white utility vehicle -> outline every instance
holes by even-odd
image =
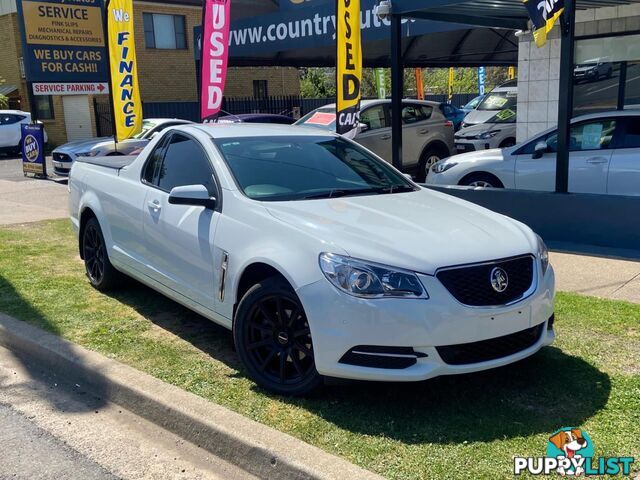
[[[232,331],[237,351],[249,375],[261,386],[281,394],[304,394],[319,386],[324,376],[371,380],[418,381],[440,375],[464,373],[498,367],[527,357],[553,341],[554,276],[543,241],[523,224],[453,197],[423,189],[360,145],[329,132],[301,127],[247,124],[191,125],[167,128],[136,157],[81,158],[73,164],[70,176],[70,214],[90,282],[100,290],[116,286],[119,273],[127,274]]]

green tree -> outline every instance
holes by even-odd
[[[302,69],[301,68],[300,85],[301,96],[308,98],[314,98],[333,97],[336,95],[335,76],[335,68],[329,68],[311,67]]]

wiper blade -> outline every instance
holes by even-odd
[[[380,193],[379,189],[373,188],[364,188],[362,189],[336,189],[329,191],[321,192],[304,196],[303,199],[312,199],[333,198],[342,197],[352,195],[364,194],[369,193]]]
[[[386,194],[395,193],[399,193],[413,191],[416,189],[412,186],[408,185],[391,185],[391,186],[379,188],[377,191],[380,193]]]

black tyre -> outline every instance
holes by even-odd
[[[515,139],[513,138],[507,138],[500,143],[499,148],[506,148],[514,146],[516,143]]]
[[[445,157],[439,149],[432,147],[427,147],[421,155],[418,166],[418,170],[416,176],[416,181],[420,183],[425,181],[430,168],[434,164],[441,160]]]
[[[90,218],[87,222],[84,228],[82,238],[82,249],[86,272],[92,286],[101,291],[105,291],[114,287],[120,279],[121,275],[112,265],[109,260],[103,235],[99,224],[96,218]]]
[[[293,396],[308,395],[320,387],[324,380],[315,368],[314,354],[309,325],[303,308],[296,294],[285,280],[277,277],[271,277],[255,285],[244,295],[237,308],[233,329],[234,342],[239,356],[249,375],[258,385],[274,393]]]
[[[489,188],[504,188],[502,182],[496,177],[490,174],[480,172],[470,174],[463,178],[459,183],[459,185],[472,186],[476,187]]]

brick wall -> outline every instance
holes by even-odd
[[[5,81],[5,85],[16,85],[19,89],[19,96],[24,99],[26,86],[21,76],[19,65],[19,58],[21,55],[21,45],[16,13],[12,13],[0,16],[0,75]]]

